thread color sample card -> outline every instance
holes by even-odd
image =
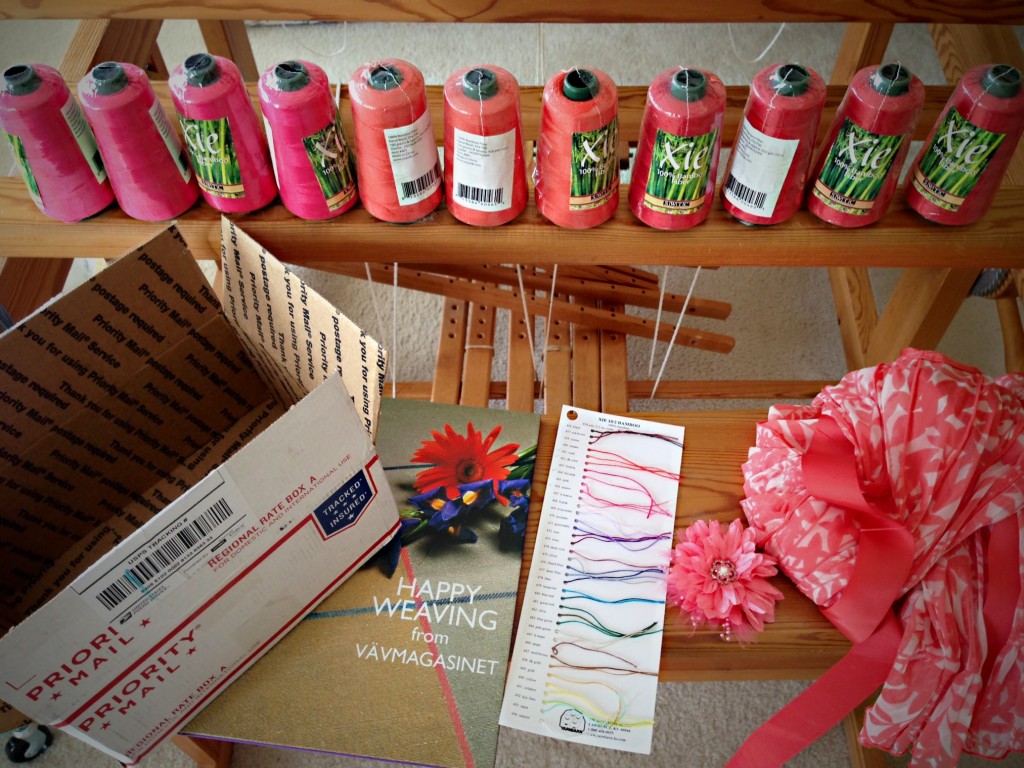
[[[665,608],[666,592],[684,437],[684,428],[564,406],[561,414],[537,537],[500,717],[502,725],[565,740],[644,754],[650,754]]]

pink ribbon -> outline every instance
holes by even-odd
[[[831,729],[883,684],[895,659],[902,631],[891,607],[900,594],[913,563],[914,542],[911,533],[896,520],[891,498],[867,499],[859,483],[853,445],[832,418],[823,416],[815,423],[815,433],[802,462],[806,487],[810,494],[846,511],[844,523],[858,539],[858,552],[852,574],[838,601],[821,612],[854,643],[850,651],[820,678],[749,736],[725,768],[766,768],[782,765]]]
[[[913,563],[914,543],[911,533],[897,521],[892,498],[867,498],[860,487],[853,445],[831,417],[821,417],[814,426],[815,433],[802,462],[806,489],[812,495],[846,511],[844,523],[858,540],[857,558],[849,580],[838,601],[821,612],[855,644],[845,656],[801,694],[751,734],[725,768],[774,768],[783,764],[827,732],[884,684],[897,654],[903,629],[891,607],[902,593]],[[1019,523],[1012,515],[990,527],[987,548],[986,596],[983,606],[988,648],[982,679],[988,681],[994,662],[1010,636],[1015,608],[1021,589],[1019,577]]]

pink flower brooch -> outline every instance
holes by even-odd
[[[685,529],[673,552],[668,581],[668,598],[689,616],[695,629],[706,624],[717,625],[722,629],[721,637],[728,641],[734,633],[741,641],[751,639],[754,632],[762,631],[765,623],[773,623],[775,602],[784,596],[767,579],[777,573],[776,563],[770,556],[755,551],[754,533],[737,518],[724,530],[718,521],[696,521]]]

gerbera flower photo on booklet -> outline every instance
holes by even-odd
[[[416,494],[408,497],[405,506],[399,500],[402,528],[396,541],[404,546],[427,532],[448,537],[455,541],[474,543],[478,538],[473,526],[475,520],[496,510],[501,517],[498,539],[502,547],[521,551],[529,502],[529,488],[535,460],[536,445],[521,450],[518,442],[497,443],[503,428],[499,423],[485,436],[468,421],[463,435],[446,422],[442,431],[432,431],[430,439],[424,441],[412,457],[413,464],[406,468],[419,469],[413,484]],[[392,572],[397,564],[396,543],[384,552],[386,572]]]
[[[275,711],[308,709],[311,697],[341,725],[329,732],[314,723],[288,722],[275,743],[422,765],[483,768],[494,765],[501,703],[510,648],[539,425],[539,415],[399,399],[383,400],[375,445],[401,517],[401,530],[385,548],[320,605],[269,654],[203,714],[202,733],[251,731],[253,741],[263,742],[283,718],[272,718]]]

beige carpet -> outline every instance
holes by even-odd
[[[618,25],[582,27],[575,25],[346,25],[260,26],[250,32],[260,69],[287,58],[306,58],[323,66],[334,78],[346,79],[357,66],[376,57],[393,56],[415,62],[423,71],[428,83],[439,84],[459,65],[492,62],[512,71],[524,85],[540,85],[554,72],[572,64],[601,68],[622,85],[646,85],[656,73],[678,63],[712,69],[728,84],[746,84],[764,64],[786,58],[813,67],[827,79],[843,31],[839,25],[787,25],[764,60],[752,62],[776,34],[776,25],[734,25],[731,31],[724,25]],[[835,379],[846,371],[825,269],[722,269],[702,272],[696,294],[731,302],[734,314],[725,322],[696,322],[692,325],[733,335],[738,343],[730,355],[677,349],[665,369],[668,378],[703,379],[736,378]],[[498,765],[505,767],[587,766],[616,768],[632,765],[714,768],[723,764],[747,734],[800,690],[800,682],[662,684],[652,756],[646,758],[575,746],[503,728],[500,739]],[[403,290],[398,295],[398,334],[391,333],[391,287],[376,286],[377,312],[365,283],[310,273],[305,276],[352,318],[393,347],[399,380],[424,380],[431,376],[440,300]],[[994,376],[1004,370],[994,304],[975,298],[967,302],[939,349]],[[0,22],[0,66],[22,62],[58,63],[73,31],[71,22]],[[370,761],[244,746],[237,746],[233,768],[326,768],[380,765]],[[944,82],[924,26],[898,26],[886,58],[903,61],[928,84]],[[48,768],[107,768],[115,763],[70,738],[60,737],[51,752],[34,764]],[[166,62],[172,67],[203,46],[196,26],[188,22],[168,22],[159,40]],[[835,730],[790,764],[808,768],[830,768],[850,765],[842,734]],[[687,403],[635,401],[632,409],[765,406],[769,403],[702,401]],[[635,378],[646,378],[652,354],[649,343],[631,339],[631,372]],[[172,747],[163,747],[142,763],[147,768],[175,768],[192,765]],[[693,273],[689,267],[668,269],[668,289],[685,294]],[[894,286],[895,270],[871,271],[881,304]],[[344,728],[344,720],[326,717],[322,727]],[[0,169],[13,173],[9,157],[0,155]],[[680,237],[681,260],[687,258],[685,235]],[[386,702],[382,702],[382,726],[388,725]],[[1024,766],[1024,760],[1012,757],[1005,765]],[[663,346],[658,345],[655,372],[662,359]],[[979,760],[965,760],[962,765],[991,765]],[[384,328],[377,327],[377,313],[384,318]]]

